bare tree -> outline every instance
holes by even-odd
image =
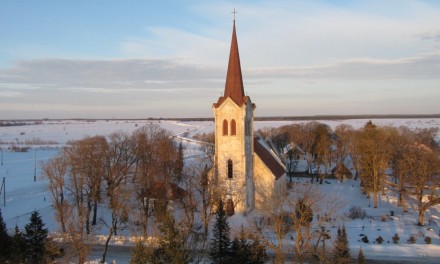
[[[65,193],[65,179],[67,171],[67,163],[65,159],[62,154],[58,154],[58,155],[42,165],[43,176],[47,178],[49,182],[48,188],[51,195],[52,201],[53,206],[55,210],[57,220],[61,226],[62,232],[66,234],[65,218],[66,214],[65,210],[67,205],[64,197]]]
[[[440,179],[438,175],[440,171],[440,162],[439,153],[434,151],[424,144],[416,144],[408,147],[398,165],[401,172],[406,182],[411,190],[409,193],[414,195],[417,201],[418,213],[418,226],[424,226],[424,214],[429,208],[440,203],[440,194],[439,190],[440,184]]]
[[[101,260],[103,264],[105,261],[108,245],[113,235],[117,235],[118,230],[128,221],[128,209],[131,207],[126,205],[128,200],[129,202],[131,190],[129,189],[128,178],[131,172],[132,166],[135,162],[135,158],[132,154],[133,143],[130,137],[122,132],[111,134],[106,155],[102,161],[103,165],[103,178],[107,184],[106,188],[107,208],[110,214],[110,221],[102,217],[101,222],[108,227],[108,234],[105,245],[102,260]]]
[[[271,195],[266,192],[264,192],[259,188],[257,190],[265,202],[262,206],[263,212],[266,212],[266,216],[262,217],[257,217],[253,219],[254,231],[252,232],[259,234],[262,243],[273,251],[275,255],[274,263],[285,263],[286,253],[285,236],[286,238],[290,231],[289,211],[288,202],[289,196],[286,188],[280,189],[277,194]]]
[[[323,178],[328,176],[328,172],[330,164],[331,154],[331,144],[332,146],[331,137],[331,130],[329,126],[324,124],[320,124],[315,128],[314,137],[315,135],[313,152],[317,158],[318,162],[318,173],[320,177],[320,184],[324,183],[323,182]],[[319,167],[320,165],[324,165],[324,174],[322,174]]]
[[[291,213],[293,221],[293,229],[295,236],[294,240],[295,242],[294,251],[296,259],[299,263],[303,263],[308,256],[313,255],[318,257],[320,261],[324,261],[326,257],[325,246],[325,240],[329,239],[328,230],[333,223],[336,213],[344,206],[343,201],[340,197],[320,192],[319,188],[311,184],[298,184],[292,189],[289,207],[294,209]],[[318,245],[323,241],[323,250],[319,250]]]
[[[384,129],[376,127],[370,120],[364,127],[360,134],[359,143],[359,150],[361,154],[361,160],[360,160],[362,171],[362,182],[367,191],[373,192],[374,200],[374,208],[377,208],[378,204],[378,194],[384,185],[385,173],[390,154],[387,133],[385,133]]]
[[[395,128],[393,127],[386,127],[387,132],[389,136],[390,158],[389,165],[393,171],[394,181],[392,182],[388,182],[388,184],[395,187],[399,194],[398,199],[398,206],[402,207],[404,211],[407,211],[406,203],[405,202],[405,198],[407,187],[405,182],[405,178],[401,172],[399,164],[408,148],[411,143],[414,139],[414,133],[406,127]]]
[[[170,133],[163,129],[157,125],[153,124],[141,128],[134,132],[132,136],[133,144],[132,154],[134,157],[134,176],[132,180],[134,185],[134,191],[139,209],[140,215],[139,224],[141,225],[144,237],[148,237],[148,230],[149,220],[152,215],[152,211],[150,207],[153,203],[153,196],[157,190],[154,189],[156,182],[160,182],[167,183],[173,180],[175,169],[174,165],[179,156],[174,146]]]
[[[336,213],[344,206],[342,198],[329,194],[321,193],[318,187],[312,184],[303,182],[295,184],[291,190],[284,189],[280,189],[278,193],[265,198],[267,202],[263,210],[267,213],[266,219],[258,218],[254,219],[254,231],[261,235],[261,241],[275,253],[275,263],[284,263],[286,251],[294,253],[296,262],[303,263],[311,256],[316,256],[320,261],[324,261],[327,256],[325,249],[325,241],[330,238],[328,229],[333,223]],[[286,243],[286,238],[291,238],[292,243]],[[322,249],[318,248],[321,242],[323,245]]]
[[[350,144],[352,144],[354,128],[350,125],[344,124],[340,124],[335,128],[336,144],[335,155],[336,153],[336,162],[344,162],[347,157],[350,153]]]

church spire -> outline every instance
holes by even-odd
[[[234,11],[234,17],[232,37],[231,44],[229,60],[227,75],[226,80],[224,96],[225,98],[230,97],[236,104],[241,105],[243,104],[245,99],[244,96],[244,90],[242,78],[241,68],[239,55],[238,44],[236,35],[235,22],[235,8]]]

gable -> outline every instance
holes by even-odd
[[[271,171],[277,181],[285,172],[285,168],[275,156],[269,149],[265,147],[258,137],[254,137],[254,151],[257,156],[261,159],[267,168]]]

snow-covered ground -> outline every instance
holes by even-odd
[[[213,131],[215,124],[211,121],[186,122],[172,121],[124,120],[80,121],[65,120],[67,121],[45,121],[41,123],[28,122],[28,125],[0,127],[0,142],[2,165],[0,165],[0,184],[4,177],[6,185],[0,196],[0,207],[7,226],[11,230],[17,225],[22,229],[29,221],[30,214],[34,210],[38,210],[50,231],[55,232],[59,229],[54,219],[54,213],[51,207],[50,196],[47,191],[47,181],[40,176],[40,162],[46,161],[55,155],[59,148],[63,147],[69,140],[76,140],[87,136],[102,135],[107,136],[113,132],[120,131],[130,133],[141,127],[151,123],[155,123],[168,130],[174,135],[182,137],[190,137],[196,133],[208,133]],[[412,210],[404,214],[401,209],[396,206],[396,198],[391,194],[381,197],[379,209],[373,209],[371,200],[362,195],[359,190],[359,182],[350,180],[341,183],[334,180],[329,180],[329,184],[320,185],[323,192],[339,194],[346,200],[345,213],[353,205],[359,206],[366,210],[368,217],[361,220],[352,220],[341,215],[340,219],[346,226],[352,254],[355,258],[359,248],[362,248],[367,259],[398,259],[409,260],[413,259],[417,262],[429,261],[433,263],[440,260],[440,241],[439,237],[440,223],[440,206],[436,206],[428,211],[425,217],[426,221],[430,220],[430,225],[420,227],[416,226],[417,214]],[[440,119],[382,119],[372,120],[376,125],[406,126],[410,128],[426,128],[431,127],[440,128]],[[255,125],[255,130],[266,127],[275,127],[295,123],[300,123],[306,121],[257,121]],[[356,128],[362,127],[368,120],[351,120],[329,121],[318,121],[327,124],[333,128],[342,123],[349,124]],[[193,142],[183,141],[186,149],[185,155],[189,159],[197,154],[197,144]],[[31,148],[26,152],[13,152],[8,150],[12,145]],[[416,244],[408,244],[406,241],[411,234],[417,236]],[[400,244],[393,244],[391,237],[397,233],[400,237]],[[386,240],[380,245],[372,243],[380,235]],[[371,244],[366,244],[360,241],[362,234],[367,235]],[[430,236],[432,240],[432,245],[426,245],[422,236]],[[120,239],[113,244],[129,243],[129,240]],[[244,220],[235,216],[230,220],[236,223]],[[381,221],[382,215],[388,215],[385,222]],[[392,210],[395,217],[390,216]],[[34,183],[34,173],[37,177]],[[331,232],[337,232],[335,227]]]

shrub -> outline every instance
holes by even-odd
[[[417,239],[416,238],[414,235],[412,235],[408,238],[407,242],[410,244],[415,244]]]
[[[366,236],[364,236],[361,240],[365,243],[369,243],[368,237]]]
[[[376,242],[379,244],[380,244],[385,240],[380,236],[376,238]]]
[[[392,238],[392,239],[395,244],[399,244],[398,243],[400,239],[401,238],[397,235],[399,234],[395,234]]]
[[[362,210],[362,208],[358,206],[352,206],[349,210],[349,218],[353,219],[357,219],[359,218],[364,219],[366,215],[365,210]]]
[[[426,236],[424,240],[426,244],[431,244],[432,242],[432,241],[431,237],[427,236]]]

